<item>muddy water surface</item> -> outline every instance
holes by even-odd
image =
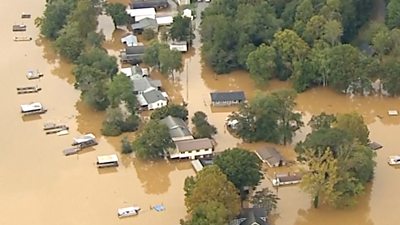
[[[0,136],[2,144],[0,162],[0,224],[14,225],[27,224],[41,225],[54,224],[164,224],[169,225],[178,224],[179,219],[185,216],[183,182],[185,177],[194,174],[188,162],[142,162],[130,156],[120,156],[121,165],[115,169],[97,170],[94,164],[97,155],[119,152],[119,138],[106,138],[99,135],[104,114],[92,110],[79,100],[79,92],[73,88],[72,65],[56,56],[47,42],[38,37],[38,31],[33,25],[33,19],[23,20],[19,18],[21,11],[32,13],[33,18],[40,16],[44,8],[44,2],[29,2],[18,0],[12,2],[9,7],[0,7],[0,11],[4,18],[1,27],[4,32],[0,38],[0,42],[4,55],[0,63],[2,89],[0,97],[5,104],[0,119],[3,129]],[[277,192],[280,198],[277,214],[273,219],[274,225],[311,225],[320,224],[335,225],[339,224],[364,225],[397,225],[397,203],[400,197],[395,194],[400,186],[400,171],[387,165],[386,160],[389,155],[399,154],[397,135],[400,131],[400,117],[387,117],[387,109],[400,109],[399,99],[372,97],[350,97],[339,95],[327,89],[318,88],[299,95],[297,109],[303,113],[306,121],[313,115],[324,111],[334,113],[356,111],[363,115],[371,131],[371,139],[385,146],[377,152],[376,177],[355,209],[337,210],[323,207],[317,210],[311,208],[308,196],[296,186],[279,188]],[[252,98],[257,91],[269,91],[290,87],[288,83],[273,81],[264,88],[258,88],[245,72],[237,72],[229,75],[217,76],[201,63],[199,39],[195,39],[193,50],[186,54],[183,73],[176,74],[174,81],[156,73],[151,75],[162,80],[164,87],[175,102],[187,101],[190,115],[199,110],[206,112],[211,123],[217,126],[219,133],[214,137],[218,143],[217,150],[221,151],[229,147],[240,146],[253,150],[268,145],[268,143],[244,144],[224,130],[224,123],[226,116],[237,108],[211,108],[209,92],[214,91],[244,90],[248,98]],[[71,143],[72,137],[92,131],[99,138],[99,145],[76,156],[66,157],[60,152]],[[114,30],[109,18],[103,17],[98,20],[107,40],[105,46],[112,55],[116,54],[123,47],[119,41],[125,30]],[[22,120],[19,111],[19,104],[38,100],[48,107],[49,111],[40,117]],[[69,124],[71,134],[63,137],[43,135],[42,126],[45,121],[54,121]],[[32,35],[35,41],[18,43],[11,41],[15,34],[11,32],[12,23],[23,22],[28,25],[28,31],[20,35]],[[141,206],[144,210],[139,216],[118,220],[115,209],[133,204]],[[15,86],[39,84],[44,90],[38,94],[16,96]],[[26,81],[25,74],[28,69],[38,69],[46,75],[41,79],[36,81]],[[295,158],[291,146],[275,146],[287,157]],[[149,211],[150,205],[163,203],[168,209],[164,212]],[[303,139],[309,129],[304,127],[296,136],[295,141]],[[270,181],[264,180],[261,186],[270,186]]]

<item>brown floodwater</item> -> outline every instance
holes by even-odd
[[[100,128],[105,113],[94,111],[80,100],[79,93],[73,86],[72,65],[55,54],[48,41],[39,38],[38,31],[33,24],[33,19],[42,14],[45,2],[16,0],[0,8],[3,21],[0,26],[4,32],[0,39],[0,44],[5,54],[1,61],[1,100],[8,105],[3,108],[0,120],[3,127],[0,138],[2,144],[0,162],[0,224],[9,225],[31,224],[36,225],[58,224],[63,225],[100,224],[157,224],[176,225],[185,215],[183,184],[185,177],[195,175],[188,161],[173,161],[143,162],[131,156],[120,155],[120,138],[108,138],[101,136]],[[312,115],[322,112],[342,113],[355,111],[363,115],[371,132],[370,139],[382,144],[384,148],[377,151],[375,177],[355,208],[340,210],[328,208],[312,209],[309,196],[301,191],[298,186],[282,187],[276,190],[281,199],[273,219],[274,225],[313,225],[320,224],[335,225],[339,224],[360,225],[397,225],[397,208],[400,171],[387,165],[386,160],[389,155],[400,154],[396,135],[400,133],[400,117],[387,117],[387,110],[394,109],[400,110],[400,100],[396,98],[370,97],[352,97],[340,95],[326,88],[317,88],[298,95],[296,110],[301,111],[306,123]],[[271,143],[247,144],[232,136],[224,129],[225,118],[237,107],[215,108],[210,106],[210,91],[244,90],[250,100],[257,91],[266,92],[291,87],[287,82],[272,81],[265,87],[257,87],[246,72],[241,71],[226,75],[216,75],[201,62],[199,39],[195,39],[191,52],[184,54],[184,70],[172,79],[157,73],[152,74],[154,79],[161,79],[165,89],[175,103],[187,102],[190,115],[199,110],[207,113],[210,123],[219,128],[216,137],[218,151],[237,146],[255,150]],[[107,39],[104,45],[112,55],[116,55],[123,47],[119,38],[126,33],[126,29],[115,30],[111,21],[107,16],[100,16],[98,29],[102,29]],[[74,156],[64,157],[61,151],[71,144],[72,137],[92,131],[98,138],[99,145]],[[19,112],[19,104],[40,100],[50,111],[38,117],[23,120]],[[99,170],[95,167],[96,155],[118,153],[121,161],[119,168]],[[70,134],[66,136],[46,136],[42,130],[43,122],[56,121],[70,126]],[[123,219],[117,219],[116,208],[132,205],[140,205],[143,211],[139,216]],[[44,89],[39,94],[17,95],[14,87],[37,84]],[[26,80],[25,74],[28,69],[38,69],[46,75],[42,79],[35,81]],[[11,33],[11,25],[24,22],[29,29],[23,33]],[[287,158],[294,159],[293,147],[275,145]],[[12,42],[14,35],[32,35],[34,42]],[[159,213],[149,210],[150,205],[164,203],[167,210]],[[302,140],[310,129],[306,127],[298,132],[294,142]],[[22,12],[32,13],[33,18],[28,20],[19,19]],[[261,185],[270,187],[270,183],[266,178]],[[278,170],[296,170],[295,166]],[[264,168],[267,174],[274,170]]]

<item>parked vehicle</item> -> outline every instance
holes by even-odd
[[[396,155],[392,156],[389,156],[388,164],[391,165],[400,165],[400,155]]]

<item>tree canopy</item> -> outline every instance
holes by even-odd
[[[106,10],[107,15],[111,16],[112,19],[114,24],[115,28],[117,28],[117,26],[124,25],[128,24],[130,17],[126,12],[126,7],[124,4],[120,3],[107,3],[105,8]]]
[[[302,182],[302,186],[305,191],[311,194],[315,208],[320,202],[337,207],[342,207],[355,204],[358,196],[363,193],[364,187],[373,177],[375,162],[374,163],[375,152],[368,146],[369,142],[369,131],[361,116],[355,113],[349,113],[347,114],[331,115],[323,114],[313,117],[309,124],[314,128],[311,133],[307,135],[305,141],[297,144],[295,149],[298,154],[298,159],[306,163],[309,169],[304,176]]]
[[[234,148],[232,149],[227,149],[220,154],[216,156],[214,163],[221,168],[222,172],[226,174],[228,178],[243,195],[245,187],[250,188],[258,185],[263,176],[261,172],[261,162],[258,157],[254,153],[244,149],[238,148]]]
[[[202,111],[198,111],[194,113],[194,115],[191,120],[195,127],[194,126],[193,133],[192,131],[194,137],[199,138],[210,138],[217,133],[217,131],[216,127],[208,123],[207,119],[207,115],[203,112]]]
[[[237,189],[235,187],[228,179],[226,175],[221,171],[219,167],[215,165],[211,165],[206,167],[197,174],[196,177],[190,177],[186,178],[184,187],[185,193],[185,204],[189,213],[196,213],[196,209],[204,204],[216,204],[213,202],[218,202],[215,207],[220,208],[221,215],[219,215],[225,224],[235,217],[239,213],[240,207],[240,200]]]
[[[170,116],[180,118],[185,121],[188,119],[188,111],[185,106],[171,103],[164,107],[154,110],[151,115],[150,118],[154,120],[160,120],[168,116]]]

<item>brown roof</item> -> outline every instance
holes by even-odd
[[[176,147],[178,151],[182,152],[189,151],[205,149],[213,148],[213,146],[212,141],[208,138],[201,138],[203,139],[198,139],[184,140],[175,142]]]

